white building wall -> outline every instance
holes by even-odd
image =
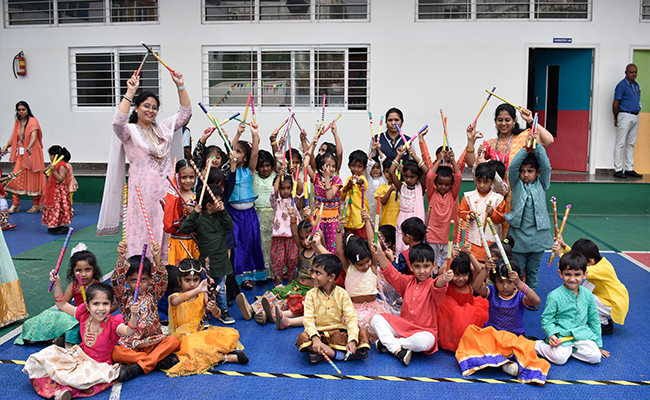
[[[201,24],[201,0],[160,0],[159,23],[103,26],[23,27],[3,28],[0,32],[0,64],[4,72],[0,78],[3,94],[0,98],[0,144],[8,138],[13,124],[15,102],[26,99],[41,124],[46,148],[55,143],[69,148],[75,162],[107,162],[113,111],[73,111],[70,96],[69,48],[88,46],[134,46],[141,41],[160,46],[162,58],[172,67],[183,72],[195,110],[190,126],[194,140],[198,140],[203,129],[210,125],[196,104],[202,97],[202,45],[264,45],[369,44],[370,109],[374,115],[376,130],[379,116],[394,105],[405,113],[404,131],[412,134],[425,124],[431,126],[427,141],[434,147],[443,139],[438,109],[443,108],[447,116],[452,146],[460,150],[465,142],[464,129],[473,119],[486,97],[484,90],[496,86],[500,95],[517,104],[526,105],[528,71],[528,51],[530,47],[594,48],[594,57],[590,172],[612,166],[612,150],[615,134],[611,109],[614,86],[624,75],[624,66],[632,60],[633,49],[650,49],[650,22],[639,22],[639,0],[593,0],[592,21],[563,21],[543,22],[522,20],[438,21],[415,22],[416,0],[372,0],[370,22],[246,22]],[[346,110],[338,123],[346,156],[352,149],[368,147],[369,133],[367,112]],[[257,119],[261,129],[263,147],[268,148],[267,135],[287,117],[286,109],[261,109]],[[165,70],[161,69],[163,119],[178,107],[176,89]],[[477,125],[488,137],[494,137],[493,111],[498,103],[492,100]],[[27,61],[27,76],[14,79],[11,69],[12,56],[24,49]],[[311,132],[321,110],[296,112],[301,125]],[[572,38],[572,44],[553,45],[553,37]],[[230,110],[213,112],[220,118],[230,115]],[[331,120],[338,112],[330,111],[325,118]]]

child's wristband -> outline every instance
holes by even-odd
[[[524,283],[521,289],[519,290],[525,295],[527,295],[528,289],[529,291],[529,287],[528,285]]]

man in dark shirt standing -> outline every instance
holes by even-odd
[[[614,177],[619,178],[640,178],[643,176],[634,171],[633,167],[634,163],[634,148],[637,137],[639,118],[639,113],[642,108],[639,84],[635,81],[637,74],[637,66],[633,64],[628,64],[625,71],[626,77],[618,83],[615,89],[615,97],[613,105],[614,124],[617,129],[617,133],[614,150],[614,166],[615,170]],[[623,154],[625,159],[623,163]]]

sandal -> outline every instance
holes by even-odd
[[[20,210],[20,206],[18,205],[12,205],[8,210],[8,212],[9,214],[16,213]]]
[[[34,213],[38,212],[42,210],[42,205],[34,205],[29,209],[28,208],[27,213]]]
[[[244,281],[241,285],[242,288],[248,290],[252,290],[253,288],[251,281],[246,280],[248,281]]]

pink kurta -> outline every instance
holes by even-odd
[[[164,213],[159,201],[166,195],[168,187],[167,176],[173,176],[173,167],[169,157],[169,151],[174,131],[181,128],[187,121],[191,114],[191,107],[180,106],[179,112],[163,121],[154,123],[167,142],[167,146],[161,153],[160,158],[156,157],[152,146],[146,150],[136,144],[133,139],[136,135],[144,140],[144,134],[141,128],[136,124],[127,123],[128,115],[123,113],[118,109],[115,114],[112,123],[115,134],[122,143],[130,164],[129,170],[128,189],[127,228],[126,239],[128,246],[128,257],[142,253],[143,244],[150,244],[149,234],[143,216],[136,190],[135,185],[139,186],[154,236],[161,246],[161,256],[163,260],[167,260],[167,242],[170,235],[163,232],[163,221]],[[150,248],[147,255],[151,255]]]
[[[427,331],[434,335],[436,339],[434,348],[424,353],[429,354],[438,351],[438,311],[443,301],[447,289],[447,285],[441,288],[436,288],[434,279],[428,279],[419,283],[414,275],[404,275],[397,271],[391,262],[383,272],[385,278],[403,298],[403,302],[399,317],[392,314],[381,314],[400,337],[408,337],[418,332]]]
[[[100,329],[97,334],[97,338],[93,341],[93,335],[86,336],[87,325],[90,315],[85,303],[83,303],[75,309],[75,317],[80,323],[80,333],[82,340],[80,346],[84,353],[99,363],[113,364],[111,354],[114,346],[116,346],[120,338],[117,332],[118,325],[125,323],[121,314],[111,315],[100,324]]]

